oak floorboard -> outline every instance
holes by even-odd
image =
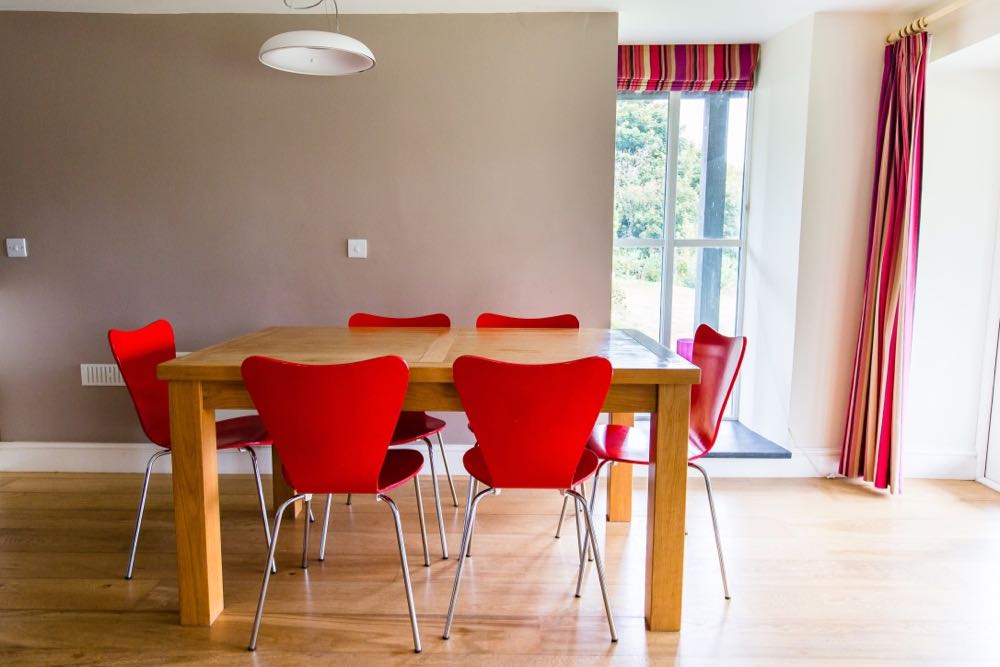
[[[1000,616],[1000,495],[972,482],[908,480],[906,494],[893,498],[846,480],[719,479],[714,483],[734,600],[723,601],[703,487],[688,485],[683,628],[679,633],[646,633],[643,621],[644,522],[599,524],[620,641],[610,644],[595,573],[590,570],[582,599],[573,598],[576,542],[570,520],[560,540],[553,539],[561,498],[536,492],[509,492],[484,500],[450,641],[440,640],[456,562],[441,560],[431,539],[432,567],[422,567],[412,488],[395,490],[402,514],[425,653],[413,655],[391,520],[385,505],[360,496],[349,508],[336,496],[327,561],[315,561],[320,528],[314,525],[310,569],[299,569],[303,519],[287,520],[278,544],[279,573],[273,578],[256,655],[245,651],[264,559],[260,520],[249,476],[222,476],[220,483],[226,609],[211,628],[179,626],[170,476],[155,475],[133,581],[121,579],[141,476],[0,473],[0,664],[102,664],[294,665],[310,663],[348,665],[644,665],[827,667],[834,665],[995,665],[995,636]],[[449,544],[457,551],[462,514],[445,503]],[[632,503],[638,515],[645,509],[645,479],[637,478]],[[433,513],[428,479],[424,479],[426,510]],[[315,499],[314,508],[321,516],[324,499]]]

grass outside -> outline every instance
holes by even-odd
[[[612,328],[636,329],[655,339],[659,340],[659,325],[661,306],[661,291],[660,282],[627,277],[613,276]],[[692,338],[696,327],[695,316],[695,289],[676,285],[673,289],[670,346],[679,338]],[[720,316],[720,328],[723,333],[732,334],[735,329],[735,290],[728,290],[721,295]]]

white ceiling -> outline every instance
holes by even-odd
[[[996,35],[965,48],[933,61],[933,66],[938,69],[959,70],[1000,70],[1000,35]]]
[[[482,13],[588,11],[619,11],[619,39],[624,43],[738,42],[763,40],[812,13],[828,11],[913,11],[932,4],[931,0],[341,0],[341,13]],[[281,0],[0,0],[0,10],[138,13],[283,13],[288,11]],[[294,0],[300,4],[308,4],[309,0]]]

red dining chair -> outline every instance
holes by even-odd
[[[486,312],[479,315],[476,324],[476,328],[580,328],[579,318],[572,314],[564,314],[532,318],[524,318]]]
[[[446,426],[446,422],[421,411],[404,411],[399,416],[390,446],[404,445],[423,440],[427,448],[437,518],[443,559],[449,558],[438,482],[434,462],[434,453],[430,437],[435,435],[438,442],[441,457],[455,508],[459,506],[454,483],[450,471],[441,433]],[[349,318],[348,327],[417,327],[450,328],[451,324],[450,319],[446,314],[440,313],[411,317],[389,317],[363,313],[355,313]],[[326,531],[326,521],[324,527],[320,550],[320,560],[325,559]],[[331,498],[327,497],[326,516],[329,517]],[[351,496],[348,494],[347,504],[351,505]]]
[[[701,383],[692,387],[689,421],[689,455],[688,466],[700,472],[705,482],[714,532],[725,597],[730,598],[712,486],[708,472],[695,461],[709,453],[715,444],[723,416],[745,354],[747,339],[743,336],[727,337],[706,324],[701,324],[696,331],[690,361],[701,369]],[[609,424],[596,426],[586,447],[602,461],[594,476],[594,485],[590,500],[592,512],[601,468],[616,462],[649,465],[649,439],[627,426]]]
[[[486,312],[478,316],[476,324],[477,329],[494,328],[546,328],[569,329],[580,329],[579,319],[573,314],[563,314],[530,318],[511,316]],[[556,538],[560,537],[561,528],[566,509],[566,500],[565,497],[557,531]],[[586,495],[585,490],[581,487],[580,492]],[[577,536],[580,540],[580,532],[578,531]],[[576,517],[579,523],[579,516]]]
[[[405,361],[399,357],[388,356],[339,365],[304,365],[254,355],[242,363],[241,371],[248,392],[270,432],[282,462],[282,474],[298,494],[285,501],[276,509],[267,563],[273,563],[284,510],[299,499],[310,505],[313,494],[370,493],[388,505],[394,520],[415,651],[420,653],[421,646],[399,510],[388,492],[413,479],[422,533],[425,564],[428,556],[420,489],[416,477],[423,465],[423,456],[415,450],[389,450],[394,427],[397,422],[407,388],[409,371]],[[269,581],[273,569],[266,566],[248,649],[255,650]],[[304,554],[308,551],[309,522],[305,521]],[[308,567],[305,555],[301,567]]]
[[[586,449],[586,443],[609,390],[612,370],[610,362],[602,357],[592,357],[561,363],[534,365],[515,364],[472,356],[460,356],[453,364],[454,383],[465,410],[476,427],[477,444],[465,454],[463,462],[472,479],[487,486],[478,493],[470,482],[459,559],[443,638],[449,639],[470,537],[474,528],[478,504],[486,495],[494,495],[504,488],[552,489],[574,499],[584,514],[589,534],[593,535],[593,521],[586,499],[574,489],[595,474],[599,462],[596,455]],[[618,640],[610,605],[601,555],[595,547],[595,559],[612,641]],[[581,557],[580,572],[585,562]]]
[[[138,542],[151,473],[156,460],[171,453],[168,389],[167,382],[159,380],[156,375],[157,366],[176,357],[174,332],[169,322],[161,319],[136,330],[109,330],[108,337],[111,350],[126,385],[146,437],[161,448],[152,455],[147,463],[125,577],[132,578]],[[237,449],[248,453],[252,463],[263,523],[265,538],[270,541],[266,507],[257,458],[252,447],[270,445],[271,441],[264,426],[257,416],[247,416],[216,422],[217,450]]]

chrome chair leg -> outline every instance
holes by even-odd
[[[352,504],[352,494],[347,494],[346,504],[347,506],[351,506]]]
[[[601,470],[603,470],[605,465],[609,466],[614,465],[611,461],[601,461],[597,466],[597,470],[594,471],[594,487],[590,492],[590,515],[594,516],[594,508],[597,504],[597,489],[600,484],[601,478]],[[583,548],[587,550],[587,561],[594,561],[594,545],[590,543],[590,536],[584,533],[583,540]],[[577,582],[576,588],[577,594],[579,598],[580,586],[580,582]],[[582,497],[586,500],[588,494],[584,493]],[[579,488],[585,488],[582,483]]]
[[[449,606],[443,639],[449,639],[455,611],[465,559],[468,557],[468,549],[474,525],[476,511],[479,503],[486,495],[495,495],[496,489],[488,488],[474,495],[474,485],[470,482],[467,508],[461,545],[454,584]]]
[[[469,513],[474,497],[478,491],[478,485],[475,479],[470,474],[467,489],[467,496],[463,521],[462,538],[464,540],[466,528],[469,518]],[[464,545],[464,552],[466,557],[470,556],[471,546],[471,535],[469,539],[470,544]]]
[[[257,455],[251,446],[239,450],[248,453],[252,463],[256,486],[259,504],[260,506],[265,538],[269,546],[271,540],[270,535],[270,529],[264,493],[260,473]],[[272,562],[271,564],[272,572],[276,572],[276,565]]]
[[[580,483],[580,492],[586,502],[588,502],[592,513],[594,506],[594,499],[596,496],[596,487],[589,499],[586,492],[586,483]],[[593,561],[593,556],[591,547],[589,543],[587,532],[583,530],[583,552],[587,554],[587,560],[591,562]]]
[[[435,469],[433,446],[429,438],[421,439],[426,443],[427,447],[430,472],[432,479],[432,485],[442,550],[442,559],[449,559],[440,495],[439,487]]]
[[[311,522],[307,519],[304,523],[302,563],[301,564],[302,569],[308,569],[308,556]],[[304,499],[307,509],[311,515],[311,504],[312,494],[305,494]]]
[[[561,528],[563,524],[567,508],[568,498],[564,496],[558,524],[557,525],[557,530],[555,534],[556,539],[560,538]]]
[[[456,490],[447,459],[442,436],[440,431],[436,434],[439,445],[439,449],[444,466],[453,502],[454,507],[459,507]]]
[[[591,494],[589,507],[591,516],[594,516],[597,495],[599,484],[599,477],[605,465],[612,468],[614,461],[606,460],[601,462],[595,472],[593,489]],[[593,561],[594,546],[590,540],[589,533],[584,535],[584,544],[591,556],[589,560]],[[578,578],[576,597],[580,597],[582,587],[583,575],[582,569]]]
[[[419,481],[419,476],[414,476],[413,480],[415,489],[417,509],[421,535],[422,545],[424,557],[424,566],[428,568],[431,564],[429,554],[428,542],[423,504],[422,492]]]
[[[584,556],[583,535],[584,531],[580,515],[579,508],[574,501],[574,514],[576,529],[578,556],[582,568],[585,559]]]
[[[155,461],[161,457],[171,453],[171,449],[161,449],[153,454],[149,459],[147,463],[144,479],[141,491],[139,504],[129,558],[124,579],[131,579],[133,575],[133,571],[141,525],[145,507],[152,468]]]
[[[697,464],[692,462],[688,462],[688,466],[698,470],[704,477],[715,537],[720,568],[723,583],[725,599],[729,600],[731,597],[728,585],[726,570],[724,562],[720,533],[717,518],[711,481],[707,471]]]
[[[277,545],[282,518],[285,511],[292,503],[305,498],[305,493],[288,499],[277,508],[272,533],[272,537],[265,566],[261,590],[250,639],[247,650],[254,651],[256,647],[257,639],[262,618],[262,614],[268,586],[271,575],[271,569],[268,565],[274,562],[274,557]]]
[[[378,495],[377,499],[385,501],[392,513],[394,520],[406,593],[414,645],[414,652],[419,654],[422,650],[417,621],[411,582],[407,561],[400,514],[396,505],[390,497],[385,495]]]
[[[588,534],[594,547],[594,557],[599,579],[612,642],[617,642],[618,638],[608,595],[607,584],[601,554],[596,542],[592,516],[584,496],[572,490],[568,490],[563,493],[573,496],[584,515]],[[581,577],[585,564],[581,559],[580,570]]]
[[[332,506],[332,494],[328,494],[325,507],[324,519],[319,552],[319,561],[324,561],[328,537],[329,524]]]
[[[479,490],[479,482],[475,478],[471,478],[470,485],[471,492],[470,499],[472,495],[478,494]],[[471,548],[473,535],[472,534],[472,529],[470,529],[468,544],[466,548],[466,555],[467,557],[471,556]],[[468,510],[469,505],[467,505]]]

